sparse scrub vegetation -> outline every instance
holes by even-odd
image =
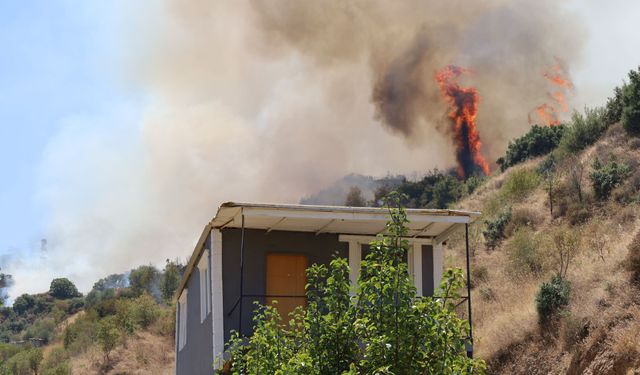
[[[512,201],[519,201],[525,198],[535,189],[540,185],[540,177],[534,169],[523,169],[512,171],[506,179],[502,186],[501,190],[505,198],[506,199]]]
[[[541,274],[544,268],[544,256],[540,249],[540,242],[536,235],[528,227],[520,227],[514,234],[510,241],[505,245],[507,253],[509,257],[510,265],[510,270],[513,275],[517,277],[532,275],[537,275]]]
[[[631,281],[635,284],[640,286],[640,231],[635,236],[632,241],[628,247],[628,254],[626,260],[626,268],[630,271],[631,275]]]

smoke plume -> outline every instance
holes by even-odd
[[[97,278],[141,264],[188,256],[204,224],[214,215],[217,205],[226,200],[295,202],[351,172],[373,175],[419,172],[434,167],[455,167],[458,150],[448,114],[450,105],[442,98],[434,75],[450,63],[470,68],[475,74],[466,77],[464,87],[474,87],[482,98],[475,123],[483,147],[468,150],[474,163],[484,169],[474,153],[483,154],[489,163],[501,154],[508,141],[528,128],[527,116],[532,108],[547,100],[548,81],[543,75],[559,58],[570,67],[582,54],[581,25],[556,1],[493,0],[487,1],[341,1],[251,1],[167,0],[138,13],[121,45],[128,50],[123,79],[147,93],[142,116],[72,119],[49,145],[43,160],[39,194],[50,207],[47,259],[42,265],[51,271],[8,268],[24,292],[45,290],[52,274],[69,276],[85,292]]]

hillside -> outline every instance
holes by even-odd
[[[481,220],[471,231],[473,292],[473,320],[477,355],[486,359],[492,374],[640,374],[640,289],[631,282],[631,276],[627,269],[629,246],[640,229],[638,205],[640,139],[629,137],[620,124],[615,124],[594,144],[573,155],[560,155],[562,149],[555,152],[557,163],[552,192],[555,207],[552,215],[550,209],[547,179],[539,172],[550,157],[545,156],[521,163],[491,177],[475,192],[458,203],[456,207],[484,212]],[[575,234],[575,255],[569,262],[565,278],[570,284],[570,301],[548,323],[540,323],[536,305],[536,297],[541,285],[558,272],[558,241]],[[604,163],[616,162],[627,167],[626,177],[612,189],[610,196],[597,198],[592,179],[595,158]],[[449,242],[448,266],[464,264],[463,239],[459,237]],[[509,217],[494,248],[488,245],[486,228],[501,217]],[[579,202],[576,181],[580,186],[583,201]]]
[[[11,307],[0,307],[0,374],[15,375],[37,374],[46,375],[91,374],[173,374],[175,361],[174,348],[175,314],[172,299],[184,267],[177,262],[167,261],[165,268],[161,271],[152,266],[141,266],[123,274],[113,274],[97,281],[92,289],[86,296],[82,296],[69,279],[53,279],[49,292],[33,295],[23,294],[16,299]]]

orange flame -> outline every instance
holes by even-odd
[[[482,171],[485,175],[489,175],[489,166],[482,154],[480,150],[481,144],[475,121],[478,113],[479,94],[475,88],[471,87],[462,88],[455,80],[462,74],[471,73],[467,69],[452,65],[449,65],[437,73],[435,78],[438,85],[444,98],[452,108],[448,115],[453,124],[453,132],[458,164],[457,172],[460,177],[468,177],[478,170]]]
[[[554,126],[560,124],[559,116],[560,112],[568,112],[569,108],[566,98],[566,94],[574,91],[574,85],[568,77],[568,74],[561,61],[556,58],[556,63],[542,74],[548,80],[550,84],[559,89],[552,92],[547,92],[552,104],[544,103],[538,106],[528,114],[528,120],[529,124],[533,124],[534,120],[532,114],[537,114],[537,118],[543,123],[549,126]]]

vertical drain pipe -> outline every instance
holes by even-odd
[[[467,277],[467,289],[468,309],[469,331],[469,337],[467,343],[465,344],[468,358],[473,358],[473,340],[472,317],[471,294],[470,267],[469,239],[469,224],[465,222],[465,235],[466,255]]]
[[[244,248],[245,226],[245,217],[243,212],[243,208],[241,208],[241,233],[240,256],[240,284],[239,317],[238,333],[242,337],[243,333],[242,332],[243,306],[243,302],[244,296],[243,289],[244,271],[243,273],[244,267]]]

